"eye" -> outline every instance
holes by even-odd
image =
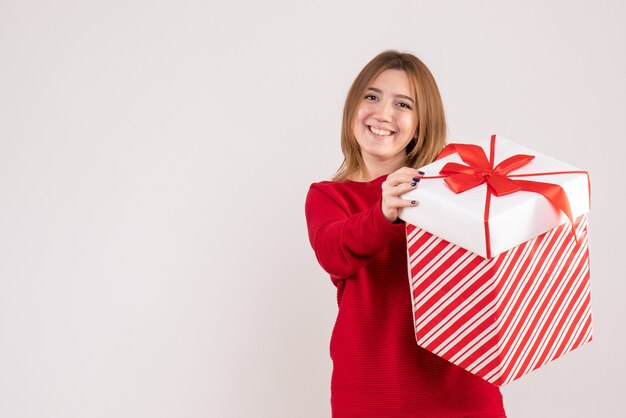
[[[405,108],[409,110],[412,110],[411,104],[410,106],[408,103],[401,102],[397,105],[403,108]]]
[[[378,99],[378,97],[374,95],[370,94],[369,94],[365,96],[364,99],[369,101],[373,101]]]

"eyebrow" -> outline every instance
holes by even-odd
[[[414,103],[415,103],[413,99],[411,97],[401,94],[399,94],[394,97],[396,97],[403,98]],[[374,87],[370,87],[369,89],[368,87],[368,91],[373,91],[379,94],[382,94],[382,90],[379,89]]]

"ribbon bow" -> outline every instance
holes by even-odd
[[[522,190],[541,194],[558,210],[562,211],[568,218],[572,227],[572,233],[575,240],[574,223],[568,198],[562,187],[556,184],[514,179],[510,176],[522,176],[509,173],[529,163],[535,156],[518,154],[501,161],[494,169],[495,134],[491,138],[491,159],[488,159],[482,147],[469,144],[450,144],[446,146],[438,158],[439,159],[457,152],[461,158],[467,165],[456,163],[447,163],[440,172],[448,186],[456,193],[462,193],[487,182],[487,192],[484,218],[487,249],[487,257],[491,258],[488,221],[491,195],[502,196]],[[554,174],[561,174],[560,173],[537,173],[533,175]]]

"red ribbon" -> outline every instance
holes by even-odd
[[[450,144],[446,146],[438,158],[439,159],[457,152],[461,158],[467,165],[456,163],[447,163],[440,172],[448,186],[456,193],[462,193],[487,182],[487,189],[484,218],[487,258],[491,258],[490,238],[488,221],[491,195],[502,196],[522,190],[541,194],[558,210],[562,211],[568,218],[572,227],[572,233],[575,240],[574,222],[567,196],[561,185],[532,181],[513,179],[509,176],[523,176],[509,173],[527,164],[536,157],[529,155],[517,154],[504,160],[494,167],[495,142],[496,136],[492,134],[490,148],[490,156],[489,160],[481,146],[466,144]],[[536,173],[545,175],[568,173],[587,173],[580,171]]]

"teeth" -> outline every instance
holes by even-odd
[[[393,132],[386,130],[378,129],[374,127],[370,127],[370,130],[377,135],[382,136],[387,136],[391,134]]]

